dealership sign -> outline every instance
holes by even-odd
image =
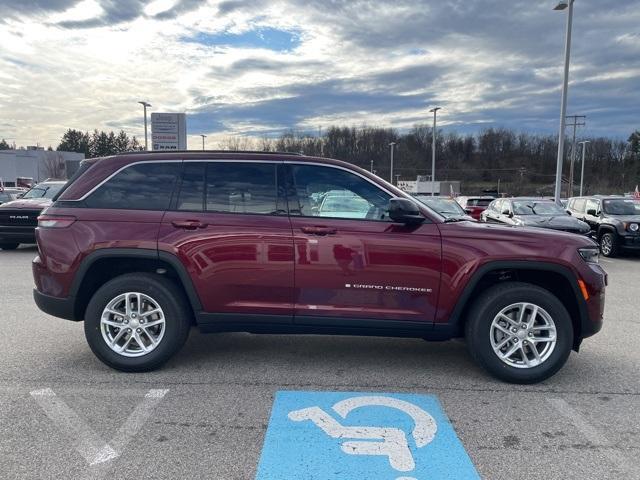
[[[151,140],[152,150],[186,150],[187,146],[186,141],[186,114],[182,113],[151,113]]]

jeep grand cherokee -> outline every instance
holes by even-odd
[[[40,217],[36,232],[39,252],[33,263],[35,301],[44,312],[83,323],[90,349],[107,365],[125,371],[143,371],[159,367],[181,348],[193,323],[203,332],[304,333],[396,336],[439,340],[465,336],[471,355],[490,373],[508,382],[531,383],[550,377],[563,366],[573,348],[577,351],[583,339],[597,333],[602,326],[606,275],[598,264],[598,246],[588,238],[562,232],[484,224],[458,218],[446,219],[373,174],[343,161],[294,155],[241,152],[158,152],[127,154],[85,161],[80,171]],[[326,196],[354,200],[359,208],[322,209]]]

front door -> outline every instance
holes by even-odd
[[[295,246],[295,323],[343,326],[356,325],[358,320],[371,321],[391,320],[420,322],[426,325],[434,321],[437,304],[441,265],[441,242],[439,230],[435,224],[426,222],[419,226],[407,226],[391,222],[386,213],[388,201],[391,195],[364,177],[339,167],[290,163],[288,168],[292,185],[289,206]]]
[[[286,210],[286,200],[278,182],[281,162],[210,161],[185,161],[180,188],[162,222],[158,243],[159,249],[176,255],[186,268],[193,282],[204,311],[212,322],[277,323],[291,323],[293,315],[293,241],[290,223]]]

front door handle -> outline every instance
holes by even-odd
[[[301,231],[308,234],[317,235],[329,235],[337,233],[337,229],[329,227],[319,226],[304,226],[306,227],[301,227]]]
[[[174,227],[184,229],[190,230],[194,230],[198,228],[205,228],[209,224],[196,220],[176,220],[171,222]]]

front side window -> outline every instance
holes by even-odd
[[[295,195],[289,201],[290,214],[296,216],[372,220],[388,220],[387,212],[390,195],[363,178],[348,171],[336,168],[312,165],[292,165],[292,169]]]
[[[599,206],[598,201],[594,200],[587,200],[586,205],[586,211],[588,214],[589,210],[593,210],[597,213],[599,209]]]
[[[278,194],[277,163],[225,162],[211,162],[207,164],[206,179],[206,188],[205,205],[206,211],[214,212],[277,215],[286,213],[286,204],[283,196]]]
[[[175,183],[180,171],[181,166],[179,162],[150,163],[146,162],[130,166],[121,171],[103,184],[84,200],[89,208],[110,209],[157,210],[163,211],[168,209]]]

